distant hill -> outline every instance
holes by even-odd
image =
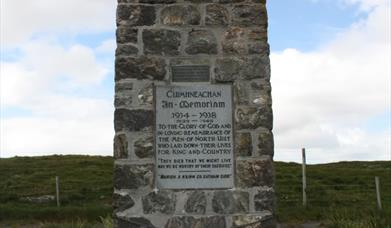
[[[20,157],[0,159],[0,221],[9,220],[33,219],[38,220],[66,220],[78,218],[89,220],[95,220],[102,216],[106,216],[112,213],[111,208],[113,165],[113,157],[85,156],[45,156],[41,157]],[[316,220],[315,221],[331,220],[343,215],[352,220],[361,218],[371,213],[376,213],[376,199],[374,177],[379,175],[381,182],[381,192],[384,211],[390,212],[391,204],[391,161],[380,161],[376,162],[345,162],[307,166],[308,200],[308,208],[304,209],[301,205],[302,186],[301,181],[301,165],[293,163],[275,162],[277,206],[278,219],[283,222]],[[62,205],[59,210],[54,202],[42,203],[29,202],[36,197],[50,195],[55,196],[55,176],[60,176],[61,196]]]

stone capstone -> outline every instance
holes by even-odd
[[[118,81],[123,79],[127,79],[131,78],[140,79],[163,80],[166,74],[166,64],[163,58],[141,56],[143,57],[117,57],[115,63],[115,80]]]
[[[137,110],[131,110],[119,108],[115,110],[114,115],[115,116],[114,125],[115,131],[127,130],[130,131],[139,131],[145,129],[143,128],[151,127],[153,124],[154,119],[154,115],[152,110],[145,110],[141,109]]]
[[[114,157],[117,159],[123,159],[128,157],[128,144],[127,139],[125,134],[116,134],[114,138]]]
[[[115,227],[120,228],[155,228],[157,227],[153,226],[151,222],[147,219],[143,217],[132,217],[128,218],[117,218],[116,220],[117,226]]]
[[[240,213],[244,213],[249,211],[249,193],[247,192],[235,191],[215,191],[213,196],[212,203],[213,210],[215,213],[224,214]]]
[[[165,228],[226,228],[226,224],[224,216],[215,216],[207,217],[195,218],[191,216],[179,216],[175,217],[171,217],[168,221],[165,226]]]
[[[272,115],[272,111],[270,106],[255,107],[247,106],[241,106],[243,107],[238,107],[235,112],[235,121],[238,128],[239,129],[255,129],[259,127],[264,127],[270,130],[272,129],[272,120],[273,116]]]
[[[273,166],[271,160],[249,160],[247,161],[237,161],[236,166],[236,174],[237,186],[240,187],[247,188],[245,187],[267,186],[271,187],[273,184]]]
[[[215,36],[211,31],[205,30],[194,30],[190,32],[189,32],[187,41],[185,51],[188,54],[217,54],[217,41]]]
[[[152,25],[155,23],[156,15],[156,11],[154,6],[138,5],[119,4],[117,8],[117,25],[135,26],[139,26]]]
[[[153,167],[151,163],[146,165],[115,165],[114,170],[114,187],[117,189],[136,189],[140,187],[152,186],[153,182],[153,173],[152,175]]]
[[[254,197],[255,210],[257,211],[261,211],[268,210],[271,212],[275,211],[274,210],[274,192],[272,189],[269,189],[265,190],[258,190]]]
[[[143,210],[145,214],[152,214],[156,213],[169,214],[173,214],[175,210],[176,200],[175,194],[173,192],[163,191],[159,191],[157,192],[152,192],[142,198],[142,200]]]
[[[194,191],[190,193],[185,205],[185,211],[188,213],[194,213],[201,214],[205,214],[207,204],[206,197],[205,193],[201,191]]]
[[[258,152],[257,150],[258,155],[268,155],[273,156],[274,154],[274,146],[273,133],[270,131],[266,129],[262,129],[258,134],[258,143],[257,148],[258,146]]]
[[[174,5],[163,8],[160,18],[162,24],[167,25],[177,25],[175,26],[184,25],[199,25],[200,23],[200,13],[196,7],[191,5]]]
[[[266,27],[267,25],[267,21],[266,8],[264,4],[250,4],[248,5],[235,5],[232,10],[232,24],[236,26],[257,26]]]
[[[114,193],[113,196],[113,206],[114,212],[118,212],[123,211],[130,208],[134,206],[135,203],[133,199],[127,194],[122,194]]]
[[[160,55],[167,56],[178,55],[179,51],[181,36],[180,32],[174,30],[162,29],[145,29],[142,34],[142,38],[144,43],[144,54]]]
[[[134,150],[137,157],[142,158],[152,158],[154,153],[153,152],[153,136],[151,135],[146,136],[148,137],[142,137],[135,141],[134,146]]]
[[[236,156],[240,156],[249,157],[252,155],[252,140],[251,133],[249,132],[237,132],[235,138],[235,148]]]
[[[247,53],[247,48],[246,44],[245,31],[243,28],[238,27],[234,27],[234,28],[229,29],[225,32],[222,43],[222,46],[224,54],[238,54],[242,55]]]
[[[229,22],[229,13],[226,7],[223,6],[219,4],[210,4],[206,6],[206,10],[205,23],[207,25],[227,25]]]

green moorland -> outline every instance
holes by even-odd
[[[112,178],[113,157],[85,156],[45,156],[43,157],[20,157],[0,159],[0,224],[35,223],[45,221],[46,224],[62,222],[71,224],[76,221],[88,222],[90,224],[106,220],[111,214]],[[329,227],[390,227],[391,211],[391,161],[382,161],[378,162],[345,162],[307,166],[307,188],[308,204],[307,208],[302,207],[301,170],[301,165],[294,163],[275,162],[276,180],[277,212],[278,221],[282,223],[299,223],[307,221],[321,221]],[[60,176],[61,207],[57,208],[54,201],[46,203],[34,203],[26,201],[25,197],[33,197],[47,195],[55,195],[55,176]],[[374,177],[380,176],[383,211],[377,211]]]

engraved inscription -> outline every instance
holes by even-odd
[[[229,85],[207,85],[202,86],[160,86],[156,87],[156,131],[155,139],[156,159],[156,183],[158,188],[171,189],[223,188],[229,188],[233,187],[233,148],[232,115],[232,87]]]

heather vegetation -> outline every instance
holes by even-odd
[[[38,224],[42,227],[110,227],[111,223],[112,172],[113,158],[109,157],[87,156],[47,156],[43,157],[20,157],[0,159],[0,226],[6,224],[29,224]],[[322,222],[326,227],[390,227],[391,201],[391,161],[382,162],[345,162],[307,166],[308,204],[306,208],[302,206],[301,171],[301,165],[293,163],[275,162],[277,200],[276,213],[280,223],[302,223],[308,221]],[[43,202],[36,202],[37,197],[46,196],[55,196],[55,176],[60,176],[60,187],[61,207],[57,208],[55,200],[49,199]],[[377,209],[374,176],[379,176],[381,183],[381,189],[383,212]]]

